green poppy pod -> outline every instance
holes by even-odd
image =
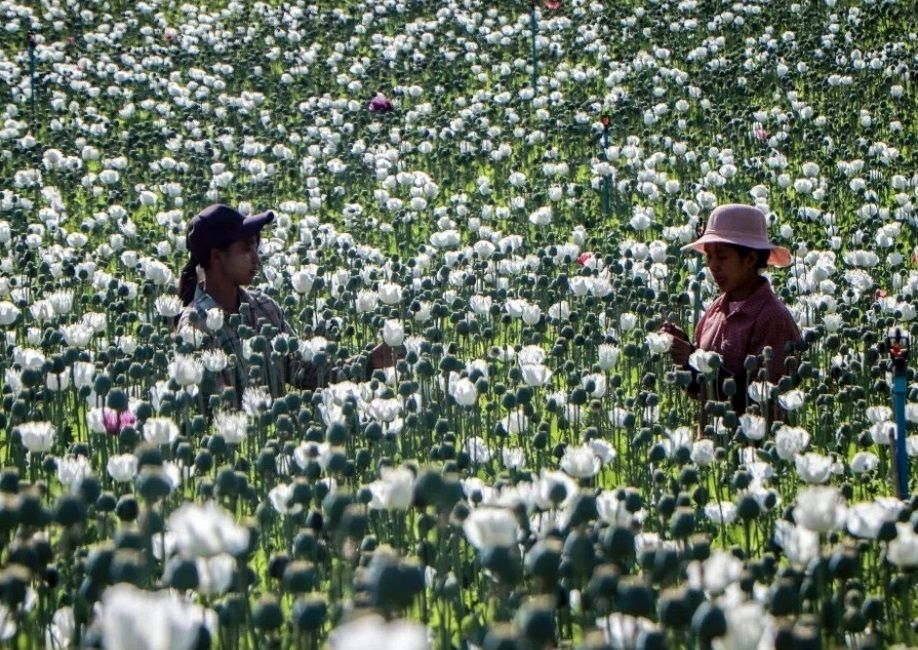
[[[294,626],[299,629],[308,632],[314,632],[321,628],[325,623],[328,613],[328,605],[323,596],[313,595],[306,598],[299,598],[294,603],[291,612],[291,616]]]
[[[652,617],[655,607],[653,591],[645,585],[642,579],[635,576],[629,576],[619,581],[617,589],[616,606],[621,612],[632,616]]]
[[[276,597],[272,595],[263,595],[256,603],[252,611],[252,621],[256,628],[261,630],[272,631],[280,628],[283,624],[283,614],[281,606]]]
[[[555,645],[556,628],[554,606],[550,599],[546,597],[533,599],[523,604],[518,610],[514,619],[515,625],[522,637],[526,640],[528,647],[536,648],[549,647]]]
[[[182,558],[176,555],[167,562],[164,577],[164,582],[172,588],[182,591],[196,589],[199,584],[199,577],[196,563],[192,560]]]
[[[695,634],[707,644],[715,638],[725,635],[727,631],[727,623],[725,614],[719,607],[712,603],[708,602],[704,602],[698,608],[692,618],[692,629]]]

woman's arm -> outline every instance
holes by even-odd
[[[800,340],[800,331],[788,310],[779,303],[775,306],[781,308],[763,310],[756,322],[756,326],[751,337],[749,354],[758,355],[767,347],[771,348],[771,358],[766,367],[769,382],[776,384],[787,372],[785,347],[788,342],[796,342]]]

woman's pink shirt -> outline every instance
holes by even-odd
[[[723,367],[735,376],[745,378],[744,362],[747,356],[760,354],[766,346],[772,347],[772,355],[768,370],[769,381],[776,383],[786,373],[785,360],[785,342],[800,340],[800,332],[790,312],[774,293],[768,281],[763,279],[761,285],[746,299],[729,303],[724,293],[713,301],[700,320],[695,332],[695,344],[698,348],[719,353],[723,361]]]

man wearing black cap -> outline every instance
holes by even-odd
[[[235,386],[240,393],[249,384],[249,370],[239,333],[239,326],[245,326],[253,333],[260,332],[264,324],[271,325],[278,334],[292,334],[281,309],[272,298],[256,290],[246,290],[242,287],[251,284],[258,270],[260,230],[275,218],[271,211],[245,217],[229,206],[216,204],[204,209],[191,220],[185,243],[191,257],[181,272],[178,293],[185,307],[178,320],[178,329],[192,327],[212,337],[211,343],[236,359],[235,372],[224,372],[224,383]],[[266,380],[273,395],[282,393],[284,379],[304,388],[313,389],[323,385],[339,373],[337,368],[324,373],[315,365],[291,358],[284,369],[268,368]],[[395,356],[392,349],[383,344],[373,349],[370,355],[370,370],[393,364]],[[198,284],[198,267],[204,271],[204,284]],[[206,325],[210,313],[212,326],[216,320],[220,326],[211,328]],[[212,314],[222,314],[227,317],[214,319]]]

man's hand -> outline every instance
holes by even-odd
[[[694,351],[694,347],[689,340],[687,334],[678,326],[670,322],[665,322],[661,327],[661,331],[670,334],[673,338],[669,353],[672,360],[676,365],[683,366],[687,365],[690,354]]]

